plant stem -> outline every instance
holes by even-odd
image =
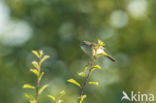
[[[36,103],[38,103],[39,95],[39,91],[38,93],[39,89],[39,86],[40,82],[41,81],[37,80],[36,93],[36,101],[35,99]]]
[[[39,92],[40,80],[37,78],[36,91],[35,103],[38,103],[39,99]],[[38,71],[40,75],[41,64],[42,63],[39,63],[39,66]]]
[[[96,59],[95,57],[92,62],[91,60],[91,63],[89,64],[90,66],[90,68],[86,78],[85,79],[84,83],[81,89],[80,95],[80,99],[82,97],[86,86],[87,86],[89,78],[91,74],[92,70],[90,69],[92,69],[92,65],[93,65]]]

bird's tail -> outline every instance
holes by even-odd
[[[107,55],[105,56],[113,62],[117,61],[111,56],[109,55]]]

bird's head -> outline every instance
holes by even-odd
[[[80,41],[80,46],[83,47],[85,47],[90,45],[92,44],[88,41],[82,41],[81,43]]]

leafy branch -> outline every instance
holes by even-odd
[[[32,64],[34,68],[29,70],[31,71],[29,72],[32,72],[35,76],[36,74],[37,79],[36,80],[36,86],[34,86],[29,84],[25,84],[24,83],[23,88],[35,89],[36,93],[35,92],[35,97],[31,95],[27,94],[25,94],[25,97],[28,98],[30,103],[38,103],[39,101],[39,97],[44,90],[49,86],[46,84],[41,87],[40,86],[40,82],[44,74],[44,72],[41,72],[41,67],[43,63],[43,62],[49,58],[51,57],[47,55],[44,55],[42,50],[38,52],[38,51],[33,50],[32,52],[38,59],[38,61],[33,61]]]
[[[63,90],[55,97],[49,94],[48,96],[50,99],[54,101],[54,103],[62,103],[63,102],[62,98],[65,94],[65,91]]]
[[[98,85],[100,84],[98,82],[94,82],[90,81],[89,80],[90,77],[92,72],[97,69],[101,69],[102,68],[98,65],[95,65],[95,62],[97,58],[103,55],[106,56],[106,54],[104,51],[103,53],[97,54],[93,56],[93,60],[91,62],[87,62],[89,63],[85,66],[84,67],[82,72],[78,73],[79,76],[84,78],[84,82],[82,86],[81,85],[81,84],[72,78],[68,80],[67,81],[76,85],[80,88],[80,100],[79,98],[78,103],[82,103],[87,96],[88,95],[84,94],[85,89],[88,84],[91,85],[99,86]],[[100,40],[98,40],[98,46],[96,48],[92,48],[95,50],[96,53],[98,49],[99,48],[104,46],[104,43]]]

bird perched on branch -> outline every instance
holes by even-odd
[[[105,52],[105,48],[104,47],[103,48],[104,44],[101,40],[98,40],[98,44],[89,42],[90,41],[84,41],[80,42],[80,46],[83,51],[90,56],[96,58],[99,56],[104,55],[105,56],[110,60],[114,62],[115,62],[115,59],[111,56]]]

